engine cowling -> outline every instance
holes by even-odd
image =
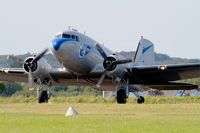
[[[112,76],[114,75],[118,77],[119,75],[119,77],[123,75],[126,65],[124,64],[120,64],[120,65],[116,63],[117,60],[121,60],[122,58],[117,55],[111,55],[107,57],[107,60],[104,60],[103,64],[104,68],[108,71],[108,75]]]
[[[117,66],[117,64],[113,62],[117,61],[116,60],[116,58],[112,56],[107,57],[107,60],[104,60],[103,63],[104,69],[108,70],[106,71],[111,71],[115,70],[115,69]]]
[[[97,49],[99,53],[104,59],[103,65],[105,70],[104,71],[101,76],[96,86],[99,87],[100,87],[100,86],[104,79],[106,75],[112,76],[114,80],[114,82],[118,83],[119,82],[120,82],[123,77],[123,76],[126,71],[126,67],[128,67],[124,64],[132,62],[132,59],[125,59],[121,56],[116,54],[113,54],[109,56],[108,57],[104,50],[102,46],[98,44],[96,44],[96,49]]]
[[[25,62],[23,65],[23,67],[26,72],[26,73],[30,73],[29,72],[31,68],[31,71],[33,75],[33,76],[40,77],[47,77],[49,75],[49,71],[51,68],[50,64],[45,60],[47,59],[42,58],[38,61],[33,63],[32,62],[35,57],[31,56],[31,57],[26,58],[24,62]]]

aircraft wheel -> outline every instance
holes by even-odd
[[[127,97],[126,96],[126,91],[123,89],[121,89],[117,91],[117,103],[120,104],[125,104],[126,102]]]
[[[38,103],[48,103],[48,98],[49,100],[47,90],[41,90],[43,91],[39,92],[38,101]]]
[[[140,104],[144,103],[145,102],[145,98],[141,96],[137,99],[137,103]]]

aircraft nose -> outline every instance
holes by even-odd
[[[58,51],[62,44],[63,43],[67,40],[66,39],[60,38],[56,38],[52,40],[52,45],[54,50],[57,51]]]

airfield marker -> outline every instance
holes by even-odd
[[[74,116],[76,116],[80,114],[71,106],[70,106],[65,114],[65,117]]]

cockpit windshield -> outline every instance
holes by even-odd
[[[62,37],[65,38],[71,38],[71,35],[69,34],[64,34],[63,32]]]
[[[55,37],[56,38],[65,38],[72,39],[78,42],[79,42],[79,37],[77,35],[73,35],[64,33],[58,33],[60,34],[56,34]]]
[[[62,36],[64,38],[70,38],[78,42],[79,41],[79,37],[75,35],[72,35],[63,33]]]

